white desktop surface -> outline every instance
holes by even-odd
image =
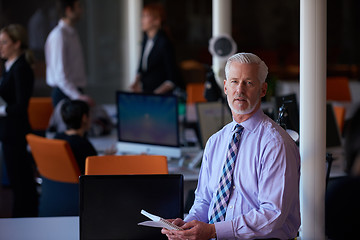
[[[79,217],[75,216],[73,217],[49,217],[27,218],[0,218],[0,239],[9,240],[79,240]]]

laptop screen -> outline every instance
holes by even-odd
[[[166,175],[84,175],[80,177],[80,240],[121,239],[127,240],[138,239],[168,239],[161,234],[161,229],[143,226],[139,226],[138,223],[149,219],[140,213],[142,209],[166,219],[179,217],[183,219],[183,176],[178,174],[170,174]]]

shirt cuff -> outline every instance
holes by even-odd
[[[3,105],[1,106],[0,107],[0,116],[6,116],[7,115],[6,110],[7,105]]]
[[[233,229],[232,225],[232,221],[220,221],[222,222],[217,222],[215,223],[216,235],[218,240],[225,239],[233,239],[235,238]]]
[[[165,83],[170,86],[173,87],[175,86],[174,82],[171,81],[171,80],[167,80],[163,83]]]

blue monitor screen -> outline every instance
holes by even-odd
[[[143,143],[148,144],[179,147],[178,111],[177,98],[172,95],[163,95],[143,94],[124,92],[117,92],[118,134],[118,140],[124,142]]]

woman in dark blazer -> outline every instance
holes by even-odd
[[[11,187],[13,191],[13,217],[30,217],[37,216],[38,197],[35,180],[33,163],[27,150],[27,144],[25,135],[31,131],[27,112],[29,100],[33,92],[34,80],[34,75],[29,62],[31,58],[27,49],[27,35],[25,29],[20,25],[16,24],[12,24],[0,30],[0,54],[1,58],[6,60],[0,83],[0,95],[3,101],[0,107],[0,138],[2,145],[2,151]]]
[[[171,93],[175,87],[181,85],[179,81],[179,76],[175,58],[174,50],[170,40],[163,29],[165,17],[164,10],[161,5],[154,3],[146,5],[143,9],[141,23],[144,36],[142,47],[142,52],[137,75],[135,81],[131,87],[134,92],[144,92],[160,94]]]

